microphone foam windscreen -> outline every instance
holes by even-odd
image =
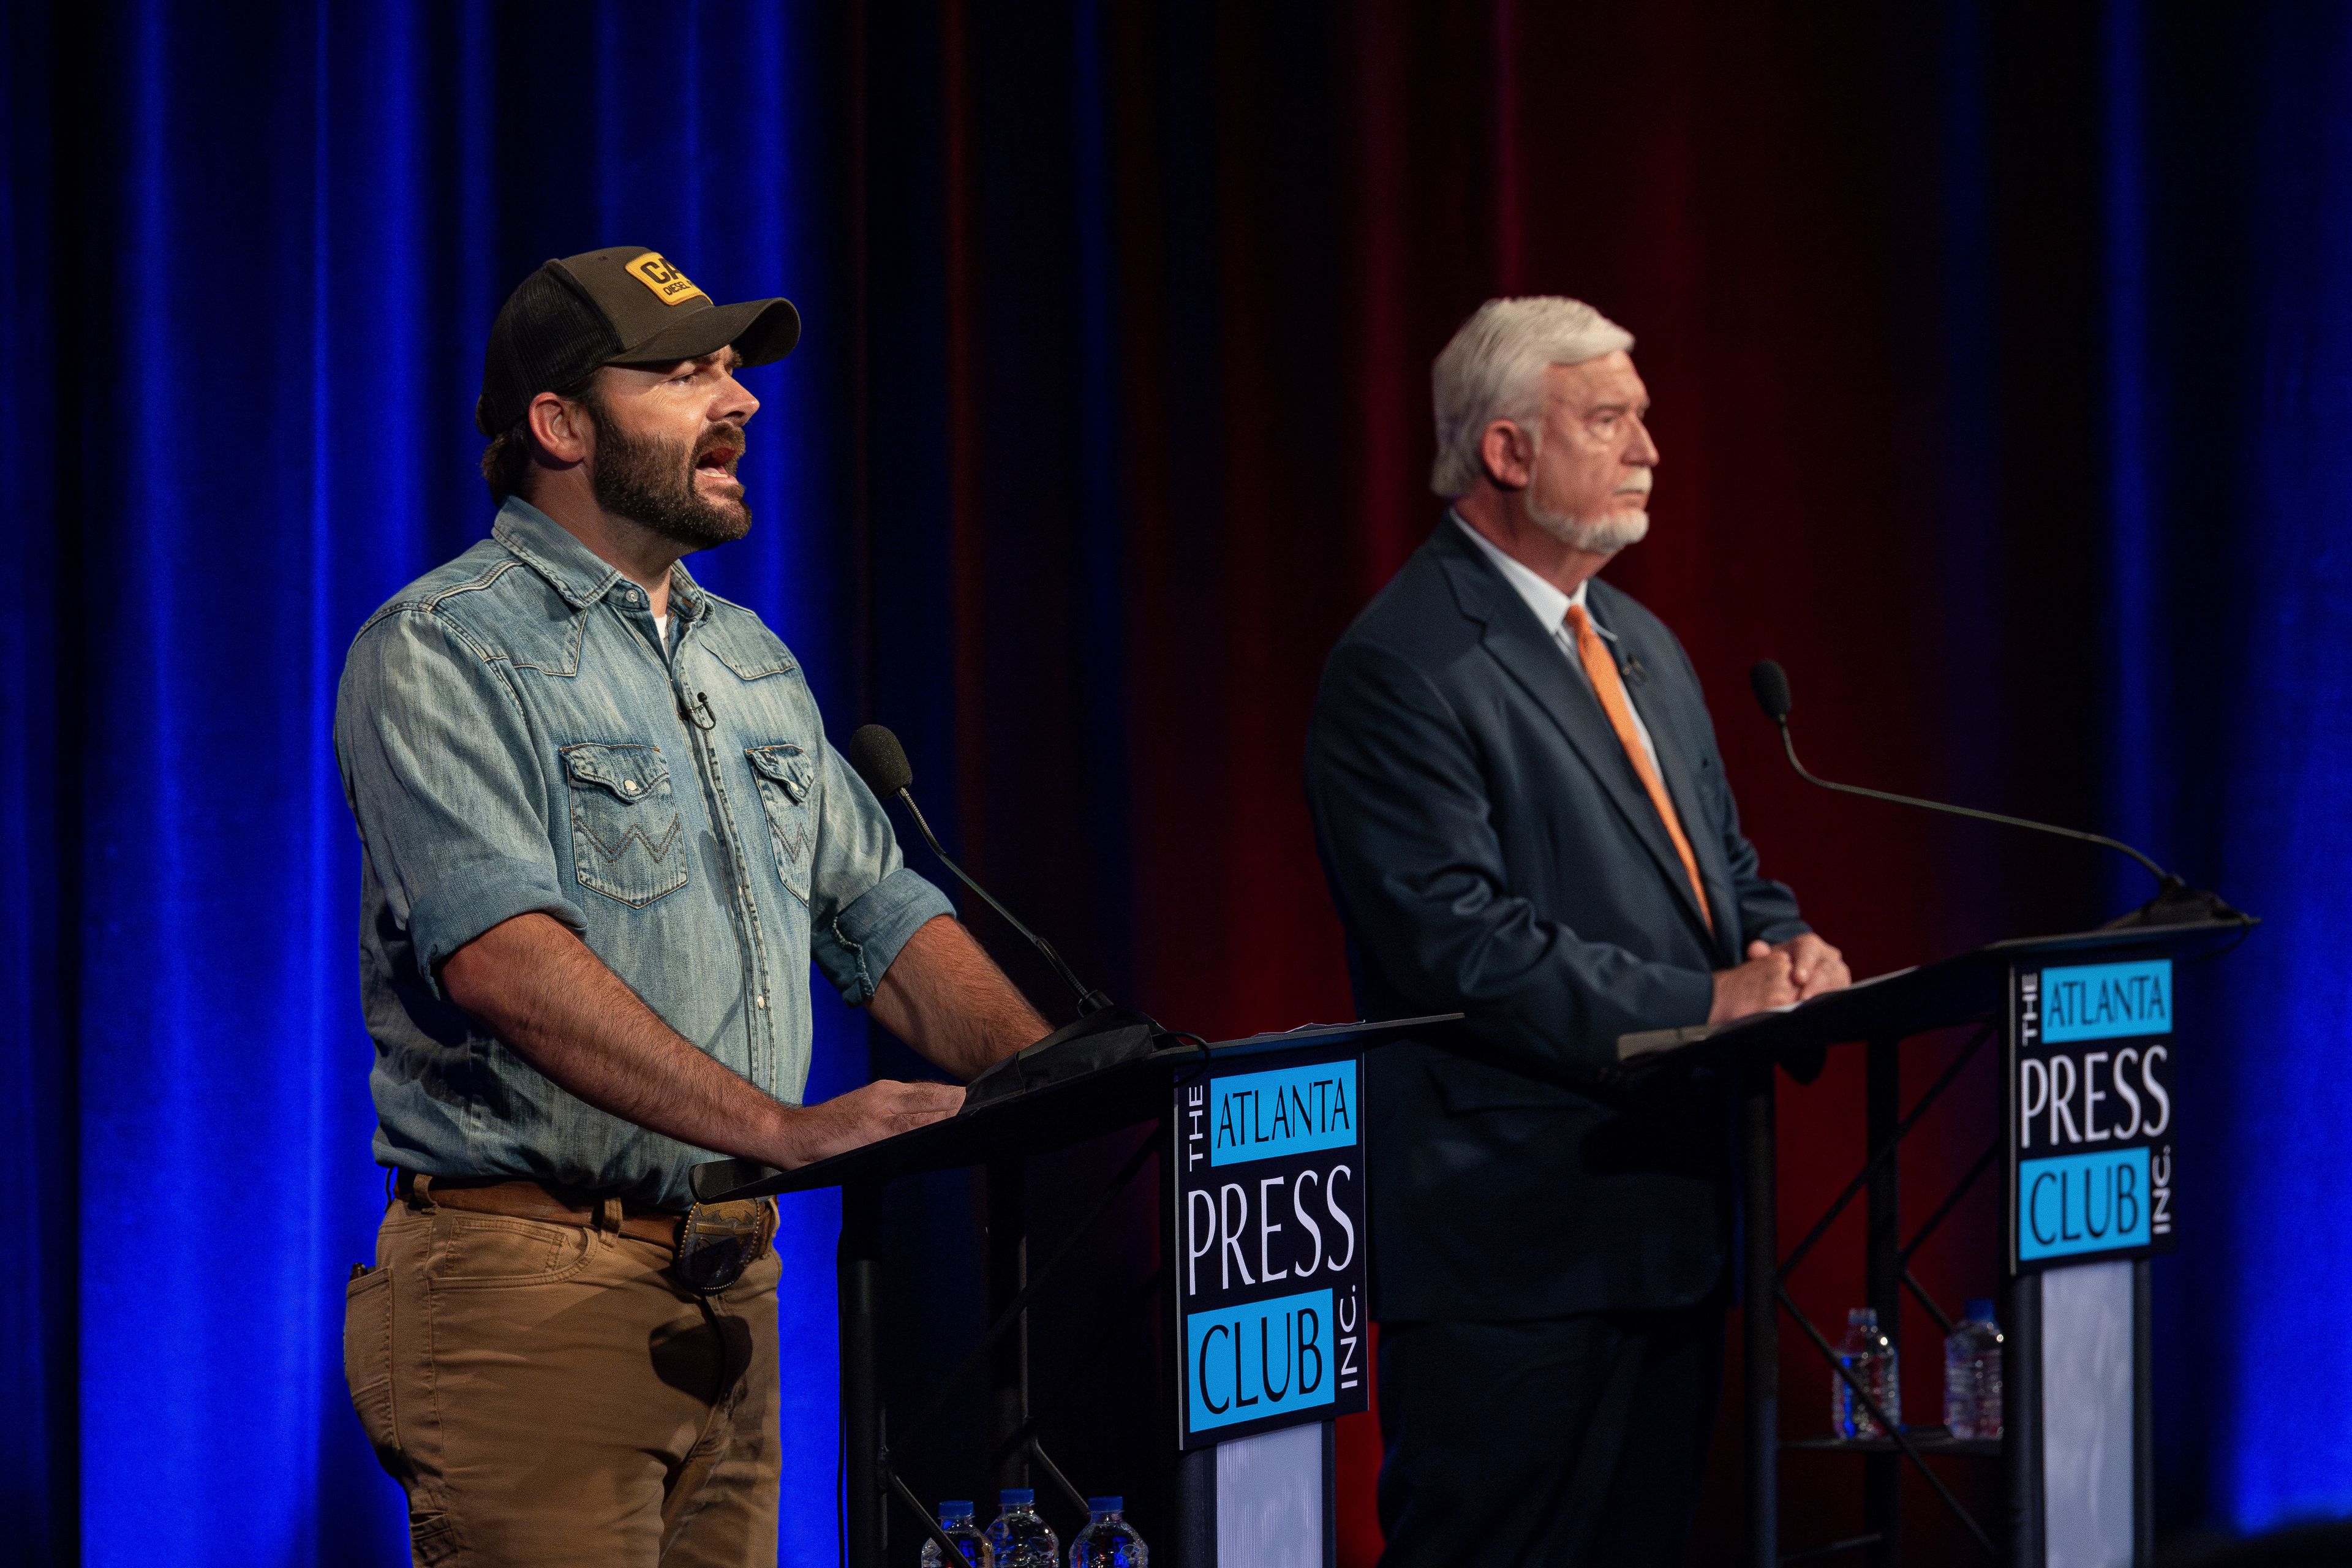
[[[848,762],[878,800],[887,801],[911,784],[911,768],[898,737],[887,728],[878,724],[866,724],[855,731],[845,751]]]
[[[1787,676],[1781,666],[1775,660],[1766,659],[1754,664],[1750,672],[1751,689],[1765,716],[1776,722],[1784,719],[1791,710],[1791,698]]]

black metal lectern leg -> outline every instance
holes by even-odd
[[[2149,1568],[2154,1562],[2155,1510],[2153,1373],[2153,1282],[2151,1259],[2142,1258],[2133,1263],[2134,1413],[2134,1568]]]
[[[986,1305],[990,1322],[995,1321],[1020,1298],[1027,1286],[1026,1256],[1025,1168],[1017,1157],[991,1161],[986,1173]],[[1029,1421],[1028,1341],[1025,1309],[998,1339],[990,1352],[991,1416],[991,1452],[996,1456],[996,1484],[1000,1489],[1030,1487],[1029,1449],[1022,1438]]]
[[[845,1452],[845,1548],[848,1568],[883,1568],[887,1500],[882,1482],[882,1416],[876,1353],[880,1243],[879,1189],[875,1185],[860,1184],[843,1187],[841,1232],[837,1250],[837,1311]]]
[[[1900,1343],[1902,1261],[1898,1227],[1899,1156],[1892,1148],[1900,1134],[1900,1040],[1882,1037],[1866,1046],[1865,1087],[1866,1148],[1872,1156],[1889,1151],[1870,1168],[1866,1202],[1865,1279],[1867,1299],[1890,1342]],[[1901,1559],[1901,1455],[1892,1449],[1864,1456],[1864,1531],[1876,1537],[1865,1556],[1869,1568],[1895,1568]],[[1887,1413],[1899,1420],[1899,1410]]]
[[[1777,1476],[1780,1427],[1778,1406],[1778,1269],[1775,1095],[1774,1065],[1768,1058],[1745,1064],[1741,1115],[1743,1180],[1742,1317],[1746,1510],[1749,1568],[1778,1568]]]
[[[2003,1291],[2004,1460],[2006,1475],[2010,1557],[2009,1568],[2043,1568],[2044,1550],[2041,1314],[2041,1274],[2029,1274],[2008,1279]]]

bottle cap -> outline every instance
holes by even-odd
[[[1966,1318],[1997,1325],[1994,1301],[1990,1299],[1969,1299],[1965,1304],[1964,1314]]]
[[[1848,1315],[1849,1326],[1873,1328],[1877,1327],[1877,1317],[1874,1308],[1863,1307],[1850,1310]]]
[[[1102,1497],[1091,1497],[1087,1500],[1090,1512],[1099,1513],[1122,1511],[1124,1499],[1120,1496],[1106,1496]]]
[[[970,1516],[975,1512],[975,1505],[971,1500],[943,1500],[940,1505],[939,1511],[943,1521]]]
[[[1034,1500],[1034,1492],[1033,1489],[1004,1489],[1000,1491],[1000,1505],[1005,1507],[1033,1507]]]

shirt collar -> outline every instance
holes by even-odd
[[[1458,512],[1449,508],[1447,516],[1492,562],[1548,631],[1557,632],[1562,627],[1570,606],[1585,607],[1590,580],[1579,584],[1574,595],[1566,595],[1529,568],[1500,549],[1461,517]]]
[[[700,621],[708,606],[708,598],[680,561],[673,563],[670,569],[669,613],[690,624]]]
[[[582,609],[604,597],[624,577],[622,573],[540,510],[520,497],[510,497],[502,504],[492,529],[493,539],[542,575],[573,609]],[[670,566],[672,614],[682,614],[689,622],[699,618],[705,606],[704,595],[681,562]]]

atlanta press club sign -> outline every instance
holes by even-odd
[[[1366,1254],[1360,1055],[1351,1050],[1269,1068],[1213,1068],[1174,1088],[1168,1258],[1176,1300],[1180,1447],[1188,1449],[1295,1424],[1328,1419],[1367,1408]]]
[[[2008,1075],[2011,1268],[2014,1273],[2079,1262],[2147,1257],[2175,1246],[2173,964],[2160,959],[2018,967],[2011,976]]]

